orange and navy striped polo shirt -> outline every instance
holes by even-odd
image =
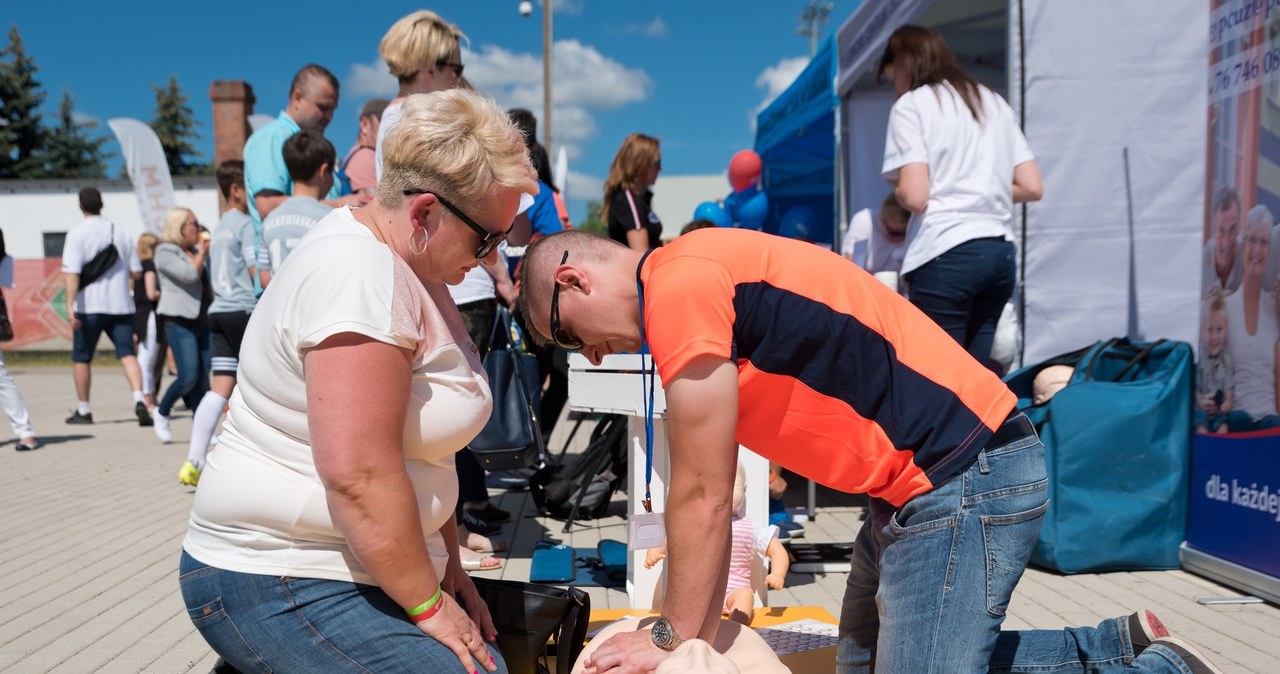
[[[746,230],[711,228],[689,233],[648,254],[639,272],[644,294],[645,334],[662,380],[669,383],[693,358],[706,354],[730,359],[738,365],[739,403],[736,438],[741,445],[789,469],[834,488],[883,499],[897,507],[955,475],[974,458],[1016,405],[1016,398],[998,377],[979,363],[922,312],[873,277],[840,256],[811,244]]]

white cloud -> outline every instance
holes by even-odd
[[[584,8],[584,4],[583,0],[554,0],[553,9],[555,13],[561,13],[571,15],[581,15]],[[541,1],[538,3],[540,7],[546,4]]]
[[[354,98],[359,98],[369,96],[377,96],[389,98],[394,97],[398,91],[398,82],[380,57],[371,63],[357,63],[352,65],[348,75],[342,85],[342,94]]]
[[[603,178],[570,170],[568,182],[568,195],[570,202],[601,201],[603,192]]]
[[[806,57],[794,57],[783,59],[776,64],[766,68],[756,79],[756,88],[765,90],[765,97],[755,109],[749,113],[752,132],[754,133],[757,116],[794,82],[808,64],[810,59]]]
[[[670,28],[661,17],[656,17],[648,23],[630,23],[623,28],[623,33],[638,33],[653,38],[664,37],[670,34]]]
[[[575,39],[555,42],[553,58],[553,97],[554,109],[553,147],[566,147],[571,161],[583,156],[583,145],[598,132],[595,112],[610,110],[647,99],[652,89],[652,81],[643,70],[628,68]],[[531,109],[543,124],[543,97],[542,62],[540,54],[516,53],[498,46],[486,45],[477,51],[464,53],[468,79],[480,90],[492,96],[503,108],[520,107]]]

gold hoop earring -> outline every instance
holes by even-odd
[[[409,239],[409,249],[410,253],[416,256],[424,253],[426,249],[428,237],[425,228],[417,227],[414,230]],[[421,244],[415,244],[415,237],[421,234]]]

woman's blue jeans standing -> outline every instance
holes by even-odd
[[[1015,249],[1012,243],[999,238],[985,238],[965,241],[907,274],[909,300],[939,325],[981,363],[992,366],[991,353],[997,324],[1005,305],[1012,296],[1016,285]]]
[[[840,674],[871,672],[960,674],[980,672],[1032,672],[1043,674],[1098,672],[1185,672],[1178,656],[1160,644],[1150,646],[1135,658],[1126,617],[1105,620],[1097,626],[1060,630],[1000,631],[1011,595],[1028,562],[1048,504],[1044,447],[1034,433],[1000,446],[986,448],[964,472],[897,508],[873,497],[869,514],[855,542],[841,617],[837,661]]]
[[[180,559],[179,581],[189,617],[209,645],[235,669],[246,674],[262,672],[464,672],[460,660],[452,650],[426,634],[406,618],[402,609],[382,590],[374,586],[328,580],[268,576],[227,571],[201,563],[184,551]],[[488,647],[498,665],[497,674],[507,674],[506,666],[494,644]]]
[[[195,406],[209,389],[209,371],[211,364],[211,335],[207,323],[165,316],[164,327],[169,346],[172,350],[177,368],[177,376],[165,391],[157,409],[161,415],[168,417],[174,404],[180,397],[189,402],[187,406],[194,410]]]

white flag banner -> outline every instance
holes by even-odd
[[[559,189],[561,198],[566,204],[568,201],[568,162],[567,151],[562,145],[556,153],[556,157],[553,168],[553,179],[556,185]]]
[[[154,131],[145,123],[131,118],[116,118],[108,121],[108,125],[115,134],[122,148],[122,155],[137,198],[144,225],[149,232],[160,234],[166,214],[174,207],[174,193],[172,181],[162,146]]]

